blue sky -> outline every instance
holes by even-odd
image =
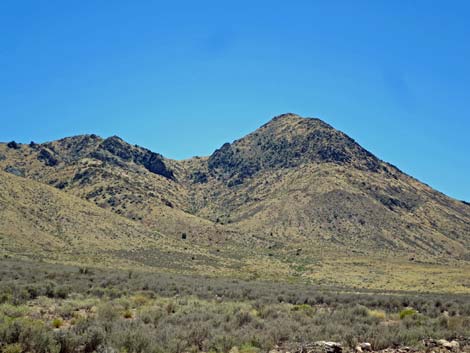
[[[470,8],[468,1],[220,1],[65,1],[1,0],[0,8],[0,141],[40,142],[83,133],[95,133],[105,137],[116,134],[129,141],[176,159],[209,154],[216,148],[250,132],[274,116],[286,112],[320,118],[346,133],[379,157],[396,165],[406,172],[455,198],[470,200]]]

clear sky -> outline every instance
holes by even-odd
[[[250,132],[274,116],[286,112],[320,118],[346,133],[379,157],[396,165],[409,174],[458,199],[470,199],[470,1],[382,1],[378,0],[318,1],[171,1],[89,0],[73,1],[1,0],[0,8],[0,141],[41,142],[83,133],[95,133],[105,137],[116,134],[129,141],[176,159],[209,154],[225,142],[230,142]]]

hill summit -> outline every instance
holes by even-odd
[[[306,163],[319,162],[329,162],[344,165],[348,165],[355,168],[377,172],[381,166],[379,160],[346,135],[318,119],[305,119],[290,112],[276,117],[249,135],[231,144],[227,143],[210,156],[208,164],[210,171],[221,173],[236,183],[241,182],[244,178],[253,176],[261,171],[285,168],[294,168]]]

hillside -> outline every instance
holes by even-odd
[[[186,244],[174,240],[139,223],[125,218],[91,203],[47,185],[0,171],[0,257],[73,264],[81,266],[90,266],[150,269],[169,272],[178,271],[200,272],[202,267],[208,272],[213,272],[220,268],[229,270],[231,262],[210,253],[210,249],[202,248],[194,244],[189,252]],[[235,267],[241,266],[234,259]]]
[[[51,261],[70,261],[144,268],[219,275],[235,275],[247,278],[280,278],[359,287],[470,291],[470,283],[463,273],[469,268],[470,250],[470,206],[440,193],[373,155],[347,136],[319,119],[303,118],[293,114],[282,114],[240,140],[225,144],[210,156],[178,161],[168,159],[147,149],[127,143],[118,137],[101,138],[95,135],[82,135],[45,143],[18,144],[13,142],[0,144],[1,194],[3,219],[0,226],[5,252],[12,256],[38,257]]]

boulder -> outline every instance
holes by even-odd
[[[328,341],[318,341],[314,343],[314,344],[319,347],[322,347],[326,353],[342,353],[342,347],[340,343]]]
[[[356,351],[359,352],[372,351],[372,347],[370,343],[366,342],[362,342],[364,343],[359,343],[355,348]]]
[[[458,342],[454,340],[450,341],[450,342],[444,339],[441,339],[437,341],[437,343],[438,345],[449,350],[458,350],[460,346]]]

